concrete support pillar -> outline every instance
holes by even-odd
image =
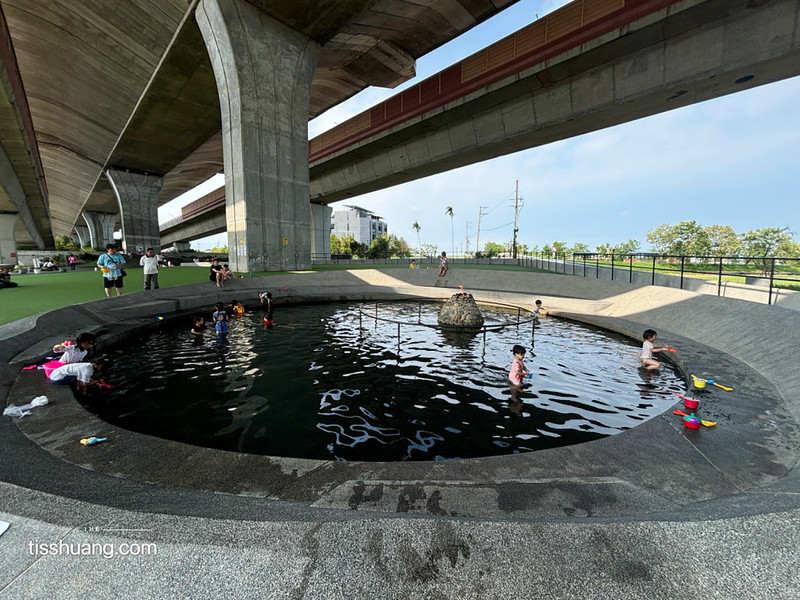
[[[53,243],[52,231],[41,232],[37,227],[37,220],[34,216],[16,170],[1,144],[0,145],[0,194],[4,194],[16,210],[6,212],[6,214],[14,214],[16,219],[20,220],[36,246],[41,249]],[[12,240],[14,238],[12,229]]]
[[[13,212],[2,212],[0,215],[0,264],[5,265],[16,265],[18,261],[17,258],[17,250],[15,238],[15,228],[19,217],[17,213]]]
[[[331,251],[330,245],[331,225],[332,208],[328,205],[310,204],[311,222],[312,248],[312,254],[321,257],[329,258]]]
[[[105,248],[106,244],[113,242],[114,226],[116,222],[116,214],[91,211],[84,211],[83,215],[89,234],[90,243],[92,247],[99,250]]]
[[[201,0],[196,13],[197,22],[204,38],[215,74],[220,98],[226,187],[226,217],[230,266],[235,272],[310,268],[311,239],[309,198],[308,141],[307,126],[311,83],[319,54],[319,44],[266,15],[245,0]]]
[[[88,227],[84,225],[75,224],[75,237],[77,237],[76,241],[81,250],[87,246],[91,246],[91,238]]]
[[[159,197],[159,193],[163,183],[163,178],[157,176],[110,169],[104,173],[111,184],[119,204],[122,227],[122,248],[125,253],[142,252],[151,247],[158,253],[161,246],[157,212]]]

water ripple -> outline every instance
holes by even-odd
[[[190,321],[177,330],[163,328],[111,351],[116,361],[105,379],[114,386],[113,401],[89,407],[102,418],[133,430],[191,443],[245,452],[335,460],[438,460],[527,451],[592,440],[621,432],[662,412],[670,403],[672,392],[685,392],[683,377],[667,364],[658,374],[644,374],[637,369],[639,345],[611,333],[550,317],[536,328],[534,353],[528,327],[510,327],[484,336],[402,325],[398,340],[397,325],[363,317],[361,330],[355,303],[281,307],[274,314],[275,327],[266,330],[258,311],[232,321],[226,341],[219,344],[213,334],[200,338],[188,334]],[[379,306],[380,315],[416,322],[421,310],[423,321],[435,322],[435,304],[414,302]],[[534,375],[521,391],[510,390],[507,380],[513,343],[529,348],[525,363]],[[510,316],[500,309],[484,310],[489,318],[504,321]]]

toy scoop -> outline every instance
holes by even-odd
[[[699,378],[693,375],[691,375],[695,383],[695,387],[702,388],[706,384],[711,384],[722,389],[726,391],[733,391],[733,388],[725,386],[716,382],[715,380],[710,380]],[[698,385],[698,381],[702,383],[702,385]]]
[[[709,383],[726,391],[733,391],[733,388],[722,385],[713,380],[707,380],[707,383]]]
[[[88,446],[97,444],[105,441],[109,438],[99,438],[92,436],[92,437],[80,439],[80,443],[83,445]]]
[[[712,427],[718,423],[705,420],[698,420],[701,424],[707,427]],[[692,416],[682,411],[678,410],[674,410],[673,413],[677,415],[681,416],[685,418],[692,418]],[[698,418],[694,417],[696,420]]]

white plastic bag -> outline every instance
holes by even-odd
[[[16,405],[10,405],[5,408],[3,414],[4,416],[19,417],[23,417],[31,414],[30,409],[48,404],[49,400],[46,396],[38,396],[32,400],[29,404],[17,407]]]

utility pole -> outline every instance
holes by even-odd
[[[469,227],[470,223],[466,221],[465,226],[465,259],[467,254],[468,256],[469,250]]]
[[[481,217],[485,215],[485,209],[489,207],[479,207],[478,223],[477,228],[476,249],[476,253],[480,251],[479,241],[480,233],[480,227]]]
[[[513,235],[512,258],[517,259],[517,244],[518,222],[518,210],[521,205],[521,198],[519,198],[519,189],[518,180],[516,180],[515,202],[514,207],[514,224]]]

